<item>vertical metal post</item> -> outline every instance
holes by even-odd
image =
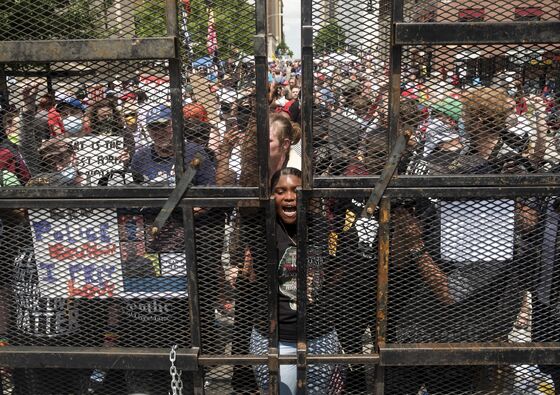
[[[404,0],[395,0],[392,2],[391,21],[391,35],[390,58],[390,80],[389,103],[389,125],[388,148],[390,153],[396,141],[399,132],[398,127],[400,100],[401,67],[402,59],[402,45],[394,45],[395,39],[395,31],[394,24],[397,22],[402,22],[404,18]]]
[[[170,87],[170,95],[172,115],[173,134],[173,138],[175,149],[175,164],[176,182],[183,175],[185,170],[184,165],[184,128],[182,110],[182,95],[181,72],[181,63],[179,49],[179,36],[178,15],[177,2],[174,0],[166,0],[166,21],[167,35],[175,38],[175,58],[168,59],[169,65]]]
[[[380,346],[385,344],[386,340],[387,324],[387,308],[388,286],[388,271],[390,247],[389,229],[390,223],[390,198],[383,197],[380,204],[379,223],[378,268],[377,299],[377,320],[375,350],[378,354]],[[384,378],[385,374],[384,367],[378,365],[377,368],[375,391],[376,395],[382,395],[384,392]]]
[[[270,198],[266,210],[267,253],[268,260],[269,312],[269,322],[270,320],[269,335],[268,368],[269,368],[269,395],[277,395],[279,392],[279,373],[278,318],[278,263],[277,244],[275,203],[274,198]]]
[[[307,344],[306,321],[307,299],[307,244],[308,239],[307,216],[307,205],[309,201],[307,193],[302,188],[298,188],[297,195],[297,391],[298,395],[307,394]]]
[[[313,103],[314,99],[313,62],[313,41],[312,0],[301,0],[301,16],[302,30],[301,34],[302,52],[302,96],[301,111],[302,133],[302,171],[303,175],[302,184],[304,190],[309,190],[313,188]]]
[[[269,193],[269,179],[270,177],[268,164],[269,160],[269,128],[268,113],[269,109],[268,102],[268,75],[267,52],[267,0],[256,0],[255,4],[256,8],[256,24],[255,47],[256,95],[256,110],[257,132],[257,152],[259,179],[259,195],[260,199],[268,199]]]
[[[192,347],[201,350],[202,346],[200,320],[199,296],[198,289],[198,277],[196,259],[196,251],[195,230],[193,208],[189,205],[182,205],[183,213],[184,232],[185,242],[185,253],[187,270],[188,292],[188,297],[190,317],[191,341]],[[204,380],[202,367],[197,372],[193,372],[193,387],[195,395],[202,395],[204,392]]]

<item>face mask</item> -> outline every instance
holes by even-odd
[[[96,126],[96,130],[100,133],[109,135],[114,133],[118,133],[119,132],[117,123],[111,119],[107,120],[99,121]]]
[[[63,120],[63,123],[65,131],[70,134],[75,134],[79,133],[82,129],[82,119],[75,116],[69,116]]]

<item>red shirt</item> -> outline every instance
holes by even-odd
[[[48,114],[47,118],[50,131],[51,137],[55,137],[59,135],[64,135],[65,131],[62,119],[55,107],[48,110]]]

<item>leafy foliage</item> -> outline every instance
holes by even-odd
[[[244,0],[212,0],[213,6],[218,43],[219,56],[224,59],[234,55],[235,49],[244,54],[253,54],[255,27],[255,7]],[[135,16],[136,24],[136,34],[140,37],[164,36],[166,27],[164,1],[152,1],[145,3],[138,8]],[[191,12],[187,19],[187,24],[192,48],[195,58],[208,56],[206,44],[208,29],[208,14],[205,0],[191,0]]]
[[[0,5],[0,40],[34,40],[65,39],[69,38],[76,39],[101,38],[110,33],[100,28],[101,23],[98,13],[92,6],[92,2],[88,0],[1,0]]]
[[[343,30],[336,19],[330,19],[325,26],[324,26],[319,30],[315,39],[315,47],[317,52],[322,53],[329,53],[341,51],[345,49],[345,44],[346,38]]]

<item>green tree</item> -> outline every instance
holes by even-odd
[[[324,26],[319,30],[315,39],[315,48],[316,52],[321,53],[329,53],[336,52],[344,50],[346,38],[343,30],[338,23],[337,19],[330,19],[325,26]]]
[[[109,34],[105,29],[101,28],[102,24],[99,18],[99,10],[94,9],[90,0],[1,0],[0,5],[0,40],[33,40],[101,38]]]
[[[280,56],[284,55],[293,56],[293,52],[285,42],[283,39],[277,46],[276,49],[276,53],[279,57]]]
[[[255,27],[255,7],[244,0],[212,0],[218,43],[219,56],[223,59],[234,55],[234,48],[247,55],[253,54]],[[136,25],[136,34],[140,37],[164,36],[166,27],[164,1],[146,1],[137,9],[135,17]],[[197,58],[208,55],[207,50],[208,16],[205,0],[191,0],[191,12],[187,20],[188,30],[194,55]]]

